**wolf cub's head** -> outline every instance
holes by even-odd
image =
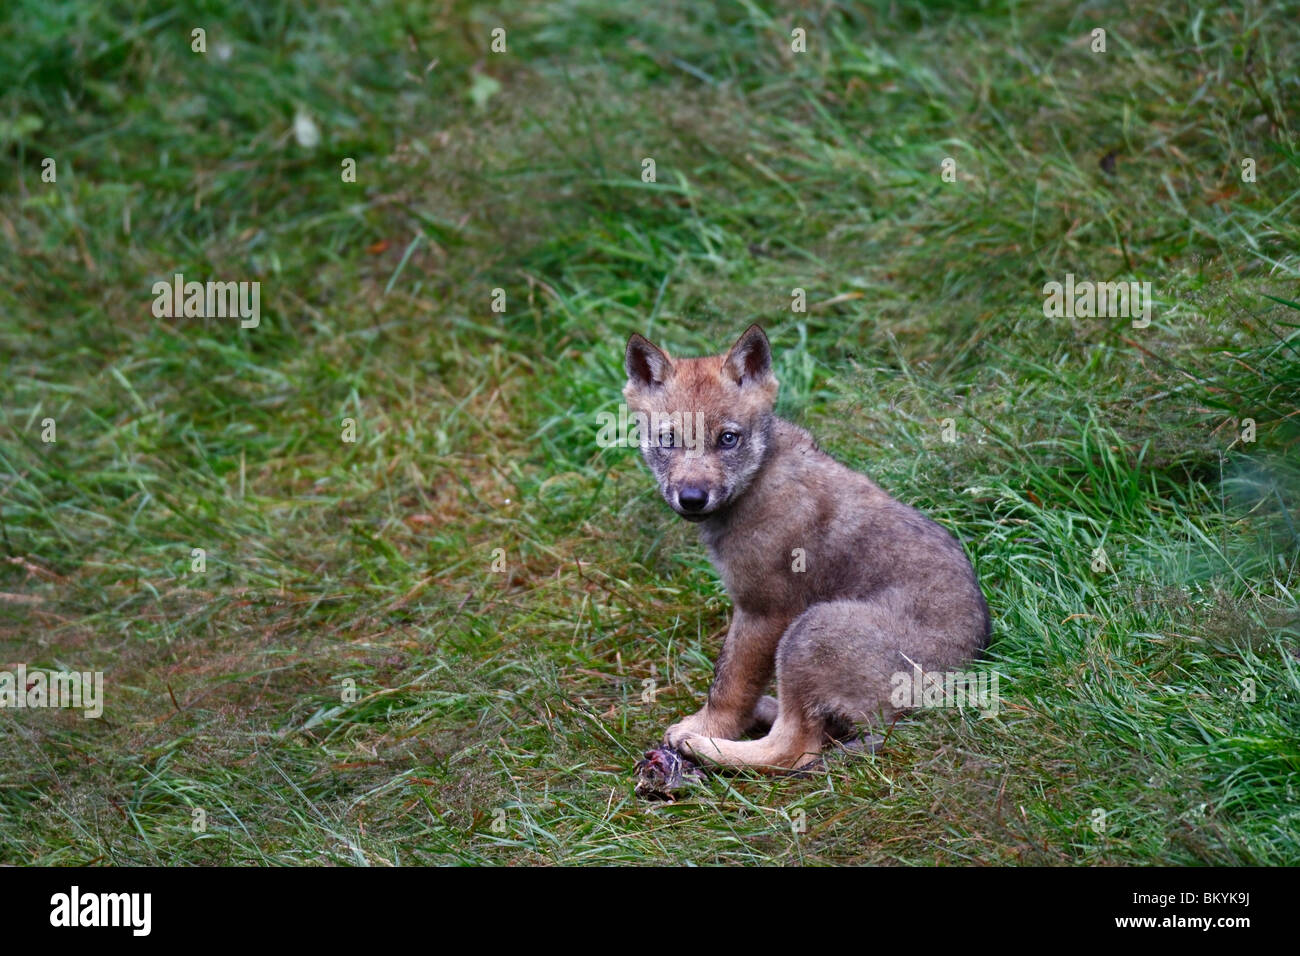
[[[699,522],[726,508],[744,492],[762,464],[768,444],[778,383],[773,374],[770,344],[759,325],[752,325],[723,356],[675,359],[640,335],[631,336],[624,359],[628,380],[623,392],[630,412],[636,417],[642,452],[659,485],[661,494],[679,516]]]

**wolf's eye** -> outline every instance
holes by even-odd
[[[675,434],[673,430],[669,429],[664,429],[659,434],[659,448],[672,448],[675,444]]]
[[[719,446],[725,449],[735,448],[740,440],[740,436],[738,432],[728,430],[721,433],[718,440]]]

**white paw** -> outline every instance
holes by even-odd
[[[665,732],[664,739],[665,744],[676,749],[682,749],[682,741],[696,733],[694,728],[689,719],[687,719],[670,726]]]

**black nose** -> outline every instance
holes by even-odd
[[[700,512],[708,502],[708,493],[706,489],[695,486],[685,486],[678,493],[678,501],[683,510],[691,512]]]

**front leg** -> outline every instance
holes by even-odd
[[[665,743],[676,748],[689,735],[736,740],[754,724],[756,708],[774,673],[776,647],[788,623],[788,619],[747,613],[737,607],[715,667],[715,673],[706,704],[696,713],[669,727],[664,736]]]

